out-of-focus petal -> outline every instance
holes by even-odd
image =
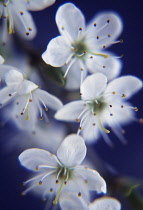
[[[29,0],[31,1],[27,1],[27,9],[33,11],[37,11],[45,9],[45,8],[50,6],[55,3],[56,0]]]
[[[78,165],[82,162],[85,157],[86,153],[86,146],[84,142],[84,140],[81,136],[74,134],[67,136],[61,144],[57,151],[57,156],[62,164],[66,166],[70,167]]]

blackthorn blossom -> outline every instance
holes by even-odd
[[[86,146],[82,137],[75,134],[71,134],[65,138],[59,147],[57,151],[57,156],[45,150],[38,149],[34,149],[36,148],[25,150],[19,157],[20,163],[27,168],[38,173],[38,175],[31,179],[25,182],[25,184],[30,184],[29,188],[22,193],[25,194],[31,190],[38,188],[39,193],[41,193],[45,199],[51,194],[56,194],[53,204],[57,204],[60,196],[61,192],[75,192],[78,198],[82,196],[85,200],[89,201],[89,191],[97,191],[97,193],[106,193],[106,184],[104,180],[97,171],[88,168],[83,165],[80,165],[86,155]]]
[[[81,100],[74,101],[67,104],[57,111],[55,118],[59,120],[80,122],[80,126],[78,132],[82,132],[83,138],[89,142],[91,142],[98,139],[100,133],[104,139],[107,143],[111,144],[108,134],[112,130],[117,136],[121,141],[125,141],[120,124],[126,124],[130,122],[135,119],[134,115],[134,111],[138,111],[137,107],[132,107],[127,100],[128,99],[142,88],[142,81],[134,76],[123,76],[115,79],[108,83],[106,76],[100,73],[96,73],[87,77],[82,84],[80,90],[81,96]],[[110,129],[108,130],[104,127],[108,126]]]

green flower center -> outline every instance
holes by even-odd
[[[97,114],[101,113],[103,111],[107,104],[105,104],[107,103],[102,100],[104,99],[99,99],[98,101],[97,99],[93,101],[89,103],[88,103],[90,110],[91,108],[92,113]]]
[[[76,41],[73,45],[72,43],[72,49],[74,52],[74,56],[78,57],[82,57],[83,58],[88,50],[88,49],[84,41],[84,39]]]

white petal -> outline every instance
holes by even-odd
[[[94,202],[89,205],[89,210],[121,210],[121,206],[120,202],[116,199],[108,197],[104,197],[102,198],[96,199]]]
[[[16,2],[16,4],[12,4],[11,5],[10,9],[12,10],[10,12],[14,20],[14,26],[16,30],[22,38],[27,39],[33,39],[35,36],[37,31],[31,14],[27,11],[26,10],[26,5],[20,4],[22,3],[17,4],[19,2]],[[21,13],[21,12],[23,12],[22,16]]]
[[[97,171],[90,169],[84,166],[77,166],[76,168],[75,166],[74,172],[77,175],[87,182],[86,185],[87,183],[88,190],[94,191],[93,190],[98,192],[99,193],[106,193],[107,189],[106,188],[106,183],[105,181],[100,175]]]
[[[86,153],[86,146],[82,137],[75,134],[74,134],[67,136],[61,144],[57,151],[57,156],[63,165],[70,167],[78,165],[82,162],[85,157]]]
[[[79,89],[81,81],[81,74],[83,74],[83,80],[84,80],[87,74],[87,69],[83,68],[85,69],[82,71],[81,70],[81,66],[79,60],[77,59],[72,65],[70,68],[70,69],[67,75],[66,80],[65,88],[69,90],[74,90]],[[63,66],[64,72],[65,72],[67,68],[67,64],[64,68]]]
[[[120,59],[118,59],[114,58],[114,55],[108,56],[110,57],[105,59],[105,58],[101,56],[96,56],[96,55],[91,59],[92,58],[86,60],[87,67],[91,73],[98,73],[98,72],[102,73],[107,77],[108,81],[113,79],[119,75],[121,71],[122,64]],[[106,52],[100,52],[101,54],[104,53],[102,54],[107,54],[107,55],[110,53]]]
[[[54,110],[57,110],[61,108],[63,105],[61,101],[55,96],[51,94],[50,94],[47,92],[43,90],[39,89],[38,89],[33,93],[37,95],[37,98],[39,98],[41,103],[43,102],[48,106],[46,107],[50,108]]]
[[[56,67],[59,67],[64,65],[72,53],[70,46],[66,43],[66,41],[63,36],[59,36],[55,38],[50,41],[45,52],[42,54],[42,58],[46,63]]]
[[[106,76],[100,73],[96,73],[98,74],[94,74],[87,77],[84,81],[81,86],[80,93],[81,91],[81,96],[83,100],[95,100],[96,98],[96,97],[100,96],[100,95],[105,89],[107,84],[107,80]]]
[[[103,45],[107,47],[112,44],[113,41],[115,41],[122,31],[122,26],[123,28],[122,22],[119,16],[115,13],[107,12],[103,12],[105,13],[99,13],[91,22],[88,27],[87,32],[87,37],[86,37],[88,45],[92,48],[92,44],[94,46],[96,46],[96,49],[103,49]],[[96,27],[95,25],[96,23]],[[94,42],[94,45],[93,44]]]
[[[21,95],[30,93],[39,87],[34,83],[28,80],[24,80],[21,84],[20,89],[19,87],[18,94]]]
[[[65,105],[59,110],[57,112],[55,115],[55,118],[59,120],[70,121],[76,121],[76,120],[81,112],[82,112],[85,107],[84,106],[84,102],[82,101],[73,101],[75,102],[71,102]]]
[[[56,0],[31,0],[27,2],[27,9],[32,11],[36,11],[45,9],[45,8],[50,6],[55,3]]]
[[[88,210],[88,207],[82,197],[78,197],[77,194],[73,193],[64,192],[60,195],[59,202],[60,206],[62,209],[63,210],[80,210],[80,209],[84,210]]]
[[[58,165],[56,160],[56,156],[52,154],[45,150],[33,148],[32,149],[28,149],[21,153],[19,157],[19,160],[21,164],[22,165],[27,168],[35,171],[38,166],[41,165],[57,166]]]
[[[17,85],[21,83],[24,79],[24,78],[21,72],[18,71],[14,69],[9,70],[7,73],[6,71],[5,77],[5,81],[8,86],[13,85]]]
[[[85,29],[85,22],[83,14],[81,12],[74,4],[70,3],[67,3],[63,5],[58,9],[56,16],[56,22],[59,30],[61,34],[65,36],[69,41],[73,41],[77,40],[79,34],[79,29],[82,28],[82,31],[80,31],[81,34]]]
[[[118,77],[120,78],[115,79],[109,83],[106,89],[105,93],[109,93],[116,92],[117,94],[121,94],[122,97],[122,94],[125,94],[126,98],[129,98],[137,92],[142,88],[142,81],[136,77],[134,76],[121,76],[123,77]],[[117,95],[116,94],[113,94],[113,97]]]
[[[0,64],[3,64],[5,60],[4,59],[0,54]]]
[[[15,92],[14,86],[8,86],[4,87],[4,88],[0,90],[0,108],[2,108],[6,103],[10,102],[13,97],[8,95],[11,94],[14,92]]]

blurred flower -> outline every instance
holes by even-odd
[[[1,31],[2,31],[1,35],[2,41],[4,44],[6,42],[7,32],[10,34],[14,33],[16,31],[15,30],[24,38],[33,39],[36,34],[36,27],[34,23],[31,14],[27,11],[30,10],[34,11],[36,10],[40,10],[45,8],[49,6],[55,2],[55,0],[34,0],[36,1],[30,0],[1,0],[0,3],[0,18],[3,18],[2,23],[2,27]]]
[[[35,188],[39,185],[38,192],[42,194],[46,200],[47,196],[53,193],[57,195],[52,203],[57,205],[60,194],[67,191],[74,192],[77,194],[77,198],[82,196],[84,200],[89,200],[89,191],[92,190],[101,193],[101,192],[106,193],[106,184],[102,177],[101,177],[97,171],[88,168],[82,165],[80,165],[86,155],[86,146],[84,142],[83,138],[75,134],[73,134],[66,137],[59,147],[57,151],[57,156],[52,154],[45,150],[35,149],[29,149],[23,152],[19,157],[20,163],[27,168],[33,171],[37,171],[38,175],[31,179],[25,182],[25,184],[30,184],[30,187],[23,192],[24,194]]]
[[[60,100],[56,97],[43,90],[39,89],[39,86],[38,86],[34,83],[28,80],[25,80],[22,73],[14,69],[11,69],[5,73],[5,81],[7,86],[0,90],[0,96],[1,100],[0,105],[1,108],[6,104],[12,100],[14,101],[14,105],[12,109],[10,110],[11,114],[12,115],[16,116],[18,119],[21,115],[22,120],[29,120],[31,130],[37,121],[37,118],[40,111],[40,118],[42,121],[43,117],[43,116],[47,117],[45,113],[43,112],[42,111],[42,107],[43,105],[45,111],[48,111],[48,107],[54,110],[61,108],[62,104]]]
[[[121,206],[120,202],[116,199],[111,197],[104,197],[93,200],[95,201],[89,204],[89,205],[84,201],[82,197],[79,199],[77,199],[77,196],[73,193],[67,193],[65,194],[61,194],[59,201],[60,205],[62,209],[63,210],[73,210],[71,209],[78,210],[80,209],[85,210],[121,210]]]
[[[56,22],[61,36],[52,39],[48,45],[46,51],[42,55],[43,60],[48,64],[53,66],[58,67],[66,65],[65,78],[69,70],[73,71],[75,80],[78,80],[72,85],[71,83],[71,88],[77,88],[77,81],[79,88],[81,78],[81,84],[87,73],[87,68],[91,73],[100,72],[105,74],[109,81],[115,77],[119,74],[121,68],[121,64],[119,60],[114,56],[108,52],[103,50],[111,45],[121,41],[115,41],[120,34],[122,30],[122,23],[118,15],[114,13],[108,12],[101,13],[93,19],[89,25],[85,26],[85,20],[83,15],[79,9],[70,3],[66,3],[59,8],[56,15]]]
[[[0,64],[3,64],[5,60],[4,59],[0,54]]]
[[[128,99],[142,88],[142,81],[134,76],[123,76],[116,79],[107,84],[107,80],[106,76],[100,73],[98,73],[87,77],[82,84],[80,89],[81,95],[81,100],[71,102],[64,106],[56,113],[55,118],[59,120],[68,121],[75,121],[80,122],[80,125],[78,133],[81,131],[83,136],[88,142],[93,142],[91,141],[99,139],[99,134],[101,134],[106,142],[111,145],[111,143],[107,133],[111,132],[104,127],[109,126],[111,130],[115,133],[120,140],[124,142],[125,140],[122,134],[122,129],[119,124],[126,124],[130,122],[135,119],[133,111],[138,111],[137,107],[133,107],[128,103],[126,99]]]

